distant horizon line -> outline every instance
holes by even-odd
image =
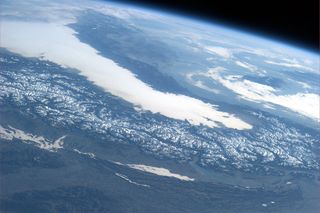
[[[281,36],[274,35],[274,34],[253,29],[248,26],[240,26],[240,24],[233,24],[227,21],[223,21],[221,18],[217,18],[217,22],[209,18],[206,18],[203,16],[192,13],[185,12],[168,8],[170,7],[156,6],[152,6],[151,4],[135,3],[124,0],[119,1],[113,0],[92,0],[94,1],[107,2],[119,6],[129,6],[133,9],[135,9],[158,14],[182,19],[203,24],[216,26],[230,30],[235,31],[257,37],[287,46],[293,48],[308,52],[316,55],[320,55],[320,45],[317,47],[312,47],[307,45],[303,45],[303,44],[293,39],[288,38],[288,40]]]

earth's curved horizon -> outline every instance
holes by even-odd
[[[319,54],[269,38],[192,18],[127,4],[85,0],[78,1],[60,0],[45,2],[34,0],[29,2],[21,1],[4,1],[0,16],[1,25],[0,52],[0,210],[9,212],[151,212],[186,212],[248,212],[314,212],[319,209],[320,179],[320,92]]]

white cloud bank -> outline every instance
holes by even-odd
[[[128,164],[129,167],[132,168],[146,172],[154,174],[161,176],[171,177],[179,179],[185,181],[194,181],[194,179],[187,176],[185,176],[170,172],[170,170],[164,168],[160,168],[156,167],[148,166],[140,164]]]
[[[154,113],[159,113],[170,118],[182,120],[186,120],[195,125],[203,124],[212,127],[220,127],[219,122],[223,124],[225,127],[237,129],[251,129],[251,125],[228,113],[219,111],[212,105],[191,97],[157,91],[137,78],[128,70],[119,66],[113,61],[100,55],[99,52],[88,45],[82,42],[74,35],[77,33],[70,28],[61,24],[37,22],[7,21],[2,21],[1,26],[1,40],[0,45],[8,50],[22,55],[26,57],[36,57],[53,62],[62,66],[79,70],[81,75],[85,76],[90,81],[103,88],[114,95],[119,97],[140,107],[144,110],[148,110]]]
[[[172,173],[170,170],[163,168],[156,167],[144,165],[142,164],[123,164],[119,162],[113,162],[115,163],[122,166],[127,166],[131,168],[145,172],[150,173],[161,176],[176,178],[185,181],[194,181],[195,179],[193,178],[175,173]]]
[[[318,121],[320,120],[320,97],[318,94],[310,93],[300,93],[284,95],[277,95],[275,89],[269,86],[247,80],[241,79],[241,76],[230,76],[223,77],[218,73],[226,69],[221,67],[217,67],[210,70],[206,73],[200,73],[200,75],[212,78],[214,80],[219,82],[223,85],[237,94],[244,99],[257,102],[261,102],[261,101],[278,105],[285,107],[293,111]]]

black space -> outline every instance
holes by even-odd
[[[319,51],[319,0],[277,0],[279,1],[271,0],[252,1],[246,0],[198,0],[194,1],[186,0],[173,0],[169,1],[161,0],[124,0],[123,2],[127,2],[131,4],[145,6],[160,10],[189,16],[190,15],[206,20],[211,20],[216,23],[226,24],[247,30],[255,32],[259,34],[272,37],[303,48],[307,48],[315,51]]]

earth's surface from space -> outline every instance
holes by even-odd
[[[96,1],[16,1],[6,0],[1,2],[0,74],[0,212],[160,212],[200,212],[317,212],[320,208],[319,61],[319,55],[284,43],[256,36],[249,33],[189,18],[129,5],[120,5]]]

